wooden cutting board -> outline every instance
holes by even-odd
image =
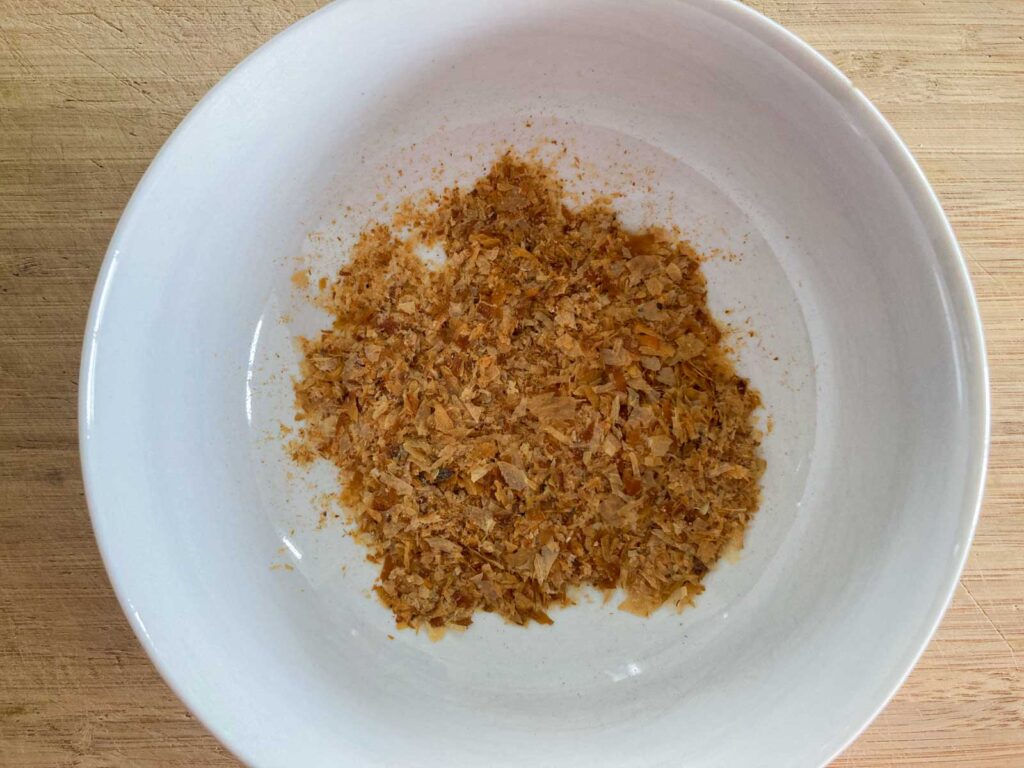
[[[150,0],[0,0],[0,764],[15,766],[225,766],[237,764],[169,692],[141,650],[117,606],[94,544],[84,503],[77,457],[75,407],[81,334],[96,273],[115,223],[134,186],[161,143],[199,97],[239,60],[288,24],[315,9],[317,0]],[[943,201],[968,259],[984,317],[992,369],[993,440],[987,496],[977,538],[950,612],[925,656],[886,711],[835,765],[850,768],[914,765],[991,768],[1024,764],[1024,280],[1024,0],[757,0],[751,4],[797,33],[841,67],[887,116],[915,153]]]

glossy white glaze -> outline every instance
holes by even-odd
[[[935,629],[966,555],[978,508],[987,447],[987,386],[980,326],[964,264],[937,202],[909,154],[871,105],[818,55],[762,16],[726,0],[480,3],[473,0],[352,1],[328,7],[269,42],[216,87],[173,135],[140,184],[116,232],[96,290],[83,353],[80,412],[83,466],[94,526],[113,584],[140,639],[171,686],[219,738],[252,765],[794,766],[821,766],[859,732],[898,686]],[[337,523],[317,531],[315,494],[335,487],[329,467],[301,474],[284,459],[277,424],[291,421],[292,336],[314,331],[323,321],[289,279],[298,266],[331,275],[356,230],[412,190],[479,173],[503,144],[528,149],[549,136],[565,143],[544,151],[568,174],[581,159],[577,193],[626,190],[616,204],[629,221],[675,223],[700,247],[732,252],[707,264],[713,306],[735,329],[741,368],[763,392],[774,427],[766,442],[765,503],[739,562],[715,569],[695,609],[640,620],[594,601],[554,613],[555,626],[516,629],[485,615],[469,632],[437,642],[393,628],[389,613],[365,594],[375,573]]]

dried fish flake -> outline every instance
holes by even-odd
[[[356,538],[381,569],[375,590],[401,626],[425,630],[432,640],[470,625],[477,611],[492,611],[517,624],[551,623],[550,606],[569,605],[581,587],[626,591],[620,608],[644,617],[665,603],[681,608],[699,594],[708,569],[741,547],[744,529],[758,507],[763,466],[753,414],[760,404],[758,392],[736,373],[709,311],[699,254],[661,230],[628,231],[605,200],[572,210],[553,171],[507,154],[469,188],[455,187],[403,207],[391,226],[375,224],[364,231],[331,286],[321,285],[320,305],[335,317],[331,327],[301,342],[303,361],[295,387],[299,425],[290,450],[302,464],[319,455],[337,465]],[[428,265],[415,254],[433,248],[447,255],[442,263]]]

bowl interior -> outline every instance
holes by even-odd
[[[984,460],[985,386],[976,311],[955,244],[919,172],[876,112],[824,61],[755,13],[726,2],[521,2],[506,7],[463,0],[381,3],[354,1],[329,7],[270,42],[219,85],[176,132],[141,184],[117,231],[96,293],[83,362],[83,460],[94,524],[113,582],[138,633],[168,681],[210,728],[244,759],[259,765],[688,765],[822,765],[864,725],[906,674],[944,609],[971,535]],[[534,149],[571,176],[576,193],[624,192],[615,204],[628,222],[676,224],[700,249],[725,253],[707,263],[712,306],[732,328],[741,368],[763,393],[772,429],[766,441],[765,501],[738,562],[719,565],[694,609],[639,620],[595,599],[556,613],[553,627],[516,628],[485,615],[467,632],[433,644],[423,635],[395,631],[390,613],[368,595],[375,571],[337,522],[316,526],[324,495],[337,486],[329,466],[300,472],[285,457],[280,426],[291,424],[295,334],[312,333],[326,322],[291,279],[297,268],[332,277],[357,231],[411,192],[480,174],[504,146]]]

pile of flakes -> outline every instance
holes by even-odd
[[[733,368],[709,311],[697,253],[659,230],[629,232],[603,201],[572,211],[559,179],[545,167],[507,153],[469,190],[455,188],[403,213],[393,228],[377,224],[363,233],[348,263],[320,298],[336,320],[317,339],[303,339],[304,359],[295,387],[302,429],[291,450],[299,461],[322,456],[338,466],[356,537],[382,567],[375,590],[402,626],[439,630],[470,625],[476,610],[496,612],[512,623],[549,622],[548,607],[570,604],[581,586],[624,590],[623,609],[643,616],[670,600],[680,608],[702,591],[702,578],[726,550],[740,548],[745,526],[757,509],[763,464],[753,413],[760,403],[758,394]],[[430,268],[415,252],[424,244],[444,247],[447,260]]]

